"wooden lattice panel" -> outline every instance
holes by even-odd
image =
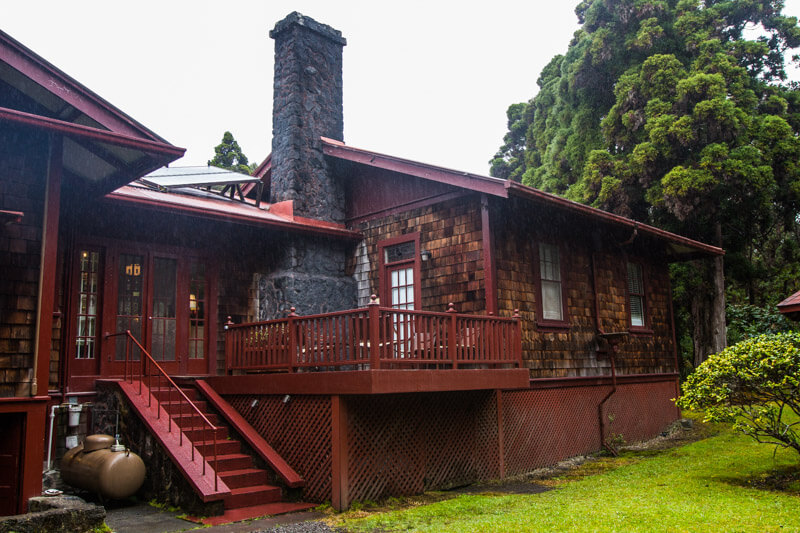
[[[376,500],[386,496],[418,493],[429,489],[450,487],[498,476],[498,437],[495,395],[488,391],[477,392],[414,394],[350,397],[347,402],[348,418],[347,450],[348,456],[348,504],[360,500]]]
[[[303,498],[308,501],[321,502],[331,499],[331,402],[329,396],[314,396],[294,395],[285,403],[283,395],[234,395],[225,398],[287,462],[293,468],[305,479],[306,484],[303,490]]]
[[[569,457],[598,451],[601,446],[598,406],[611,389],[610,385],[578,387],[508,391],[503,393],[503,421],[506,476],[521,474],[539,467],[550,465]],[[606,436],[619,435],[628,443],[655,436],[677,417],[677,412],[671,400],[675,395],[675,381],[649,383],[620,384],[616,392],[603,408]]]
[[[574,387],[569,388],[511,391],[503,393],[503,414],[506,475],[516,475],[544,466],[551,465],[565,458],[600,449],[598,414],[597,406],[609,389],[604,387]]]
[[[676,382],[643,383],[619,386],[617,393],[607,403],[604,409],[607,438],[612,435],[621,435],[625,442],[630,443],[650,438],[660,433],[673,421],[678,417],[678,412],[672,399],[677,396]]]

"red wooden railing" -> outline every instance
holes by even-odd
[[[190,429],[194,435],[196,429],[201,429],[202,441],[207,443],[209,434],[213,437],[213,443],[210,460],[206,460],[207,454],[196,453],[196,448],[192,444],[190,457],[192,462],[196,462],[196,454],[201,462],[202,476],[206,476],[206,463],[212,463],[214,471],[214,491],[218,490],[217,461],[217,440],[218,430],[186,394],[169,376],[158,363],[132,334],[129,330],[107,335],[107,337],[126,336],[124,380],[132,384],[138,380],[139,388],[138,393],[141,397],[143,393],[142,387],[146,379],[148,402],[148,407],[152,406],[154,386],[159,389],[167,388],[166,402],[170,405],[176,400],[178,404],[178,411],[177,416],[183,420],[184,414],[191,415],[189,427],[180,427],[172,421],[174,413],[168,413],[165,408],[158,408],[156,417],[160,420],[162,409],[168,420],[168,432],[172,434],[173,424],[178,433],[179,445],[183,446],[184,434],[182,429]],[[137,361],[133,356],[133,347],[137,347],[141,355]],[[161,398],[159,402],[165,401]]]
[[[451,303],[447,312],[404,310],[380,307],[374,297],[368,308],[301,317],[292,312],[286,319],[236,325],[229,323],[226,330],[226,368],[229,373],[233,371],[316,371],[403,368],[430,368],[435,369],[520,367],[522,363],[521,326],[518,313],[512,318],[458,314]]]

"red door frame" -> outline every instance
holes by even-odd
[[[413,232],[381,241],[378,244],[379,266],[379,294],[381,298],[381,305],[387,307],[391,307],[391,292],[389,271],[392,269],[404,266],[413,265],[414,275],[414,309],[421,309],[421,283],[420,232]],[[414,255],[413,259],[391,262],[386,262],[385,257],[385,249],[405,242],[414,242]]]
[[[191,260],[199,260],[206,265],[206,316],[205,359],[188,360],[188,320],[188,307],[186,313],[176,310],[176,363],[165,362],[164,369],[171,374],[176,373],[202,375],[214,373],[216,359],[217,319],[217,307],[216,302],[218,269],[211,256],[200,253],[192,249],[139,243],[109,239],[82,239],[76,244],[72,251],[73,261],[79,261],[78,255],[82,249],[94,249],[102,251],[101,258],[102,267],[101,286],[99,290],[96,362],[96,374],[75,374],[71,371],[67,372],[68,392],[80,392],[93,390],[97,378],[121,376],[124,372],[124,363],[115,361],[115,338],[107,339],[106,335],[115,332],[118,288],[119,258],[121,254],[141,255],[146,272],[143,282],[142,337],[143,345],[150,346],[151,327],[148,318],[152,309],[152,272],[154,257],[167,257],[177,259],[176,307],[180,308],[183,294],[189,295],[189,266]],[[73,269],[69,286],[66,352],[64,356],[70,366],[76,363],[74,350],[77,327],[76,313],[79,269]]]

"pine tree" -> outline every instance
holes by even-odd
[[[800,204],[800,95],[795,85],[786,82],[784,59],[791,49],[800,46],[800,31],[796,18],[783,16],[783,0],[584,0],[575,10],[582,25],[564,55],[555,57],[539,77],[540,92],[530,102],[509,107],[509,132],[491,165],[493,175],[514,179],[600,208],[661,226],[725,248],[728,295],[757,304],[774,303],[781,288],[773,280],[786,280],[786,266],[797,276],[800,262],[798,220]],[[722,260],[711,269],[708,264],[683,271],[676,285],[687,284],[680,292],[688,295],[683,307],[693,313],[695,362],[724,347],[723,299],[703,298],[722,284]]]
[[[245,174],[250,174],[252,170],[248,163],[248,159],[243,153],[238,143],[230,132],[225,131],[220,144],[215,147],[215,155],[213,159],[208,161],[208,165],[230,170]]]

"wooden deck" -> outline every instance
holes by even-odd
[[[367,308],[303,317],[292,314],[285,319],[237,325],[229,324],[226,331],[226,377],[210,378],[213,387],[222,389],[267,387],[276,393],[365,394],[403,392],[516,388],[528,386],[528,373],[522,364],[520,317],[507,318],[459,314],[452,307],[445,313],[387,308],[381,307],[374,300]]]

